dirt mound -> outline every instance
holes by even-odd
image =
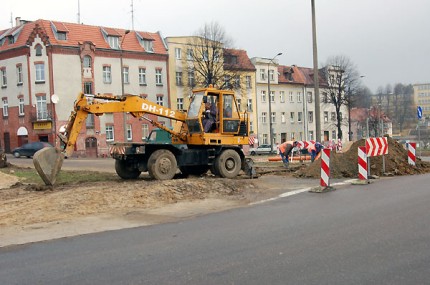
[[[417,157],[416,166],[412,166],[408,164],[407,154],[408,153],[401,144],[389,137],[388,138],[388,153],[385,157],[385,172],[397,175],[421,174],[430,172],[430,163],[422,161]],[[358,178],[358,152],[357,148],[360,146],[365,146],[365,140],[363,139],[353,143],[347,152],[341,153],[332,152],[330,158],[330,168],[331,178]],[[293,175],[296,177],[306,177],[319,178],[321,174],[321,160],[317,160],[311,164],[300,169]],[[383,160],[382,156],[370,157],[370,174],[382,176],[383,174]]]

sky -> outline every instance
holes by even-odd
[[[243,49],[247,51],[249,57],[260,57],[271,58],[282,51],[278,58],[280,64],[313,67],[311,11],[311,0],[266,0],[262,1],[244,0],[219,0],[215,1],[195,0],[151,0],[60,0],[2,0],[0,12],[0,30],[11,27],[11,18],[20,17],[25,20],[45,19],[76,23],[80,13],[80,22],[84,24],[117,28],[132,29],[133,22],[135,30],[151,32],[160,31],[163,37],[192,35],[207,23],[216,22],[224,29],[227,36],[233,40],[233,48]],[[319,67],[323,66],[330,56],[346,56],[355,64],[359,73],[363,76],[362,83],[376,93],[379,87],[398,84],[430,83],[430,0],[315,0],[316,12],[318,56]],[[131,7],[132,1],[134,14]]]

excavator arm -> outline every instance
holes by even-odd
[[[179,140],[185,143],[187,138],[186,133],[176,132],[153,120],[144,115],[149,114],[182,122],[185,122],[186,114],[182,112],[170,109],[134,95],[118,96],[105,94],[91,95],[80,93],[75,102],[74,109],[71,114],[65,129],[58,134],[59,139],[64,143],[61,155],[66,157],[71,156],[75,147],[78,136],[89,113],[99,116],[108,113],[113,113],[126,112],[131,114],[132,116],[145,119],[155,126],[169,132]],[[61,167],[63,157],[59,158],[60,154],[57,150],[44,150],[38,155],[33,157],[33,161],[37,171],[47,185],[53,185],[55,178]],[[61,163],[57,162],[61,160]]]

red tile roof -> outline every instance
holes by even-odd
[[[289,66],[279,65],[278,68],[278,81],[279,83],[296,84],[303,84],[305,83],[305,79],[303,74],[300,69],[296,66]]]
[[[120,37],[120,42],[125,35],[122,45],[122,50],[141,52],[145,51],[142,45],[140,44],[136,33],[140,34],[145,38],[151,38],[153,41],[154,53],[167,55],[167,51],[165,47],[162,39],[159,33],[141,32],[132,31],[125,36],[126,29],[121,29],[95,26],[71,23],[44,20],[40,19],[33,22],[25,23],[23,28],[20,33],[16,42],[12,44],[8,44],[7,41],[0,47],[0,51],[23,46],[27,43],[30,35],[36,27],[40,27],[40,32],[45,34],[50,44],[54,46],[76,46],[85,41],[92,42],[97,48],[110,49],[110,47],[103,34],[102,29],[107,33],[107,35]],[[59,32],[67,32],[67,40],[57,40],[52,29],[52,24]],[[5,33],[8,30],[4,30],[0,35]]]
[[[246,51],[245,50],[235,49],[225,49],[223,50],[224,54],[224,58],[229,57],[236,57],[237,61],[235,63],[229,62],[228,63],[224,62],[224,69],[227,70],[231,70],[252,71],[256,71],[255,67],[252,63],[248,56]]]

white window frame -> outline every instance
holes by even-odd
[[[1,86],[3,87],[7,87],[7,74],[5,66],[4,68],[1,68]]]
[[[24,98],[19,98],[19,106],[18,111],[19,109],[19,115],[25,115],[25,110],[24,106],[25,106]]]
[[[313,123],[313,111],[308,111],[308,123]]]
[[[274,103],[275,101],[275,91],[271,91],[270,93],[270,97],[271,103]]]
[[[157,96],[156,99],[156,104],[159,104],[157,105],[163,106],[163,96]]]
[[[91,68],[92,64],[92,60],[91,56],[87,55],[85,55],[83,59],[83,67],[86,68]]]
[[[103,66],[103,83],[112,83],[111,68],[111,66]]]
[[[328,122],[328,111],[324,111],[324,122]]]
[[[107,36],[109,45],[112,49],[119,49],[119,37],[115,36]]]
[[[313,96],[312,92],[307,92],[307,101],[308,103],[312,103],[313,101]]]
[[[146,82],[146,68],[142,67],[140,67],[139,70],[139,85],[144,85],[148,84]]]
[[[252,103],[252,99],[247,99],[247,111],[249,112],[253,112]]]
[[[285,112],[281,112],[281,123],[286,123],[286,119]]]
[[[246,88],[250,89],[252,87],[251,82],[251,76],[247,76],[245,77],[246,79]]]
[[[114,141],[114,126],[112,125],[106,125],[105,128],[106,137],[106,141]]]
[[[298,115],[297,122],[301,123],[303,118],[302,119],[303,113],[302,112],[298,112]]]
[[[289,102],[292,103],[294,102],[293,92],[291,91],[289,91]]]
[[[46,95],[36,96],[36,103],[37,119],[40,120],[47,120],[48,118],[48,113],[47,106]]]
[[[193,56],[194,52],[193,54],[193,49],[187,49],[187,60],[193,60]]]
[[[295,117],[294,119],[295,115],[294,112],[290,112],[290,122],[293,123],[295,122]]]
[[[156,85],[163,85],[162,78],[162,69],[156,68],[155,71]]]
[[[276,123],[276,112],[271,112],[271,121],[272,123]]]
[[[297,94],[297,102],[300,103],[302,102],[302,96],[300,91],[298,91]]]
[[[182,52],[181,48],[175,48],[175,58],[179,60],[182,58]]]
[[[6,99],[1,100],[3,101],[3,107],[2,105],[3,111],[3,117],[8,117],[8,100]]]
[[[264,81],[265,79],[266,81],[266,73],[265,69],[260,69],[260,79]]]
[[[266,91],[265,90],[261,90],[261,102],[264,103],[266,102]]]
[[[183,98],[177,98],[177,110],[183,110],[184,107],[183,102]]]
[[[36,77],[36,82],[45,82],[45,64],[43,63],[37,63],[36,65],[35,63]]]
[[[268,134],[263,134],[263,140],[262,138],[263,142],[262,144],[268,144]]]
[[[178,71],[175,74],[176,84],[177,86],[181,86],[183,85],[182,78],[182,72]]]
[[[149,133],[149,125],[147,124],[142,124],[142,140],[146,139],[148,137]]]
[[[261,119],[261,123],[265,124],[267,122],[266,118],[267,120],[267,113],[266,112],[262,112]]]
[[[123,66],[123,83],[125,84],[127,84],[131,83],[129,81],[129,67],[127,66]]]
[[[274,77],[274,70],[270,69],[269,71],[269,75],[270,81],[274,81],[275,80]]]
[[[279,96],[281,104],[282,103],[286,102],[285,101],[285,91],[280,91],[280,95]]]
[[[16,69],[17,75],[17,85],[23,84],[23,80],[22,65],[17,65]]]

